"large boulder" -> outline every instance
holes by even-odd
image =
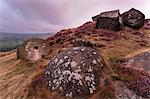
[[[96,28],[98,29],[101,28],[110,30],[115,31],[119,31],[120,29],[120,15],[119,10],[114,10],[112,11],[104,12],[99,15],[100,16],[93,17],[93,20],[97,20],[96,24]]]
[[[132,28],[137,29],[141,28],[144,24],[145,16],[143,13],[138,10],[137,10],[133,8],[128,11],[122,14],[122,18],[124,25],[125,25]]]
[[[84,47],[83,46],[79,47],[76,47],[70,48],[57,54],[49,63],[45,71],[45,82],[48,89],[48,90],[52,91],[56,90],[60,92],[63,95],[67,97],[86,97],[92,94],[96,91],[99,86],[100,78],[105,64],[101,55],[94,49],[88,47]]]
[[[17,58],[20,59],[27,60],[33,62],[35,62],[39,60],[49,54],[50,50],[50,48],[49,43],[45,40],[38,38],[32,38],[30,39],[29,39],[25,41],[24,41],[22,45],[18,47],[17,52]]]
[[[116,82],[115,83],[115,93],[116,99],[145,99],[143,97],[136,94],[133,90],[129,89],[125,83],[120,81]]]
[[[127,75],[131,75],[129,76],[133,78],[130,81],[131,86],[136,93],[137,94],[141,96],[146,98],[150,98],[150,49],[146,49],[144,50],[137,51],[134,53],[132,53],[125,57],[124,61],[122,62],[120,66],[124,67],[124,69],[127,69],[127,72],[125,72],[129,74]]]

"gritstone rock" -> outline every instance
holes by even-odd
[[[145,15],[141,12],[140,11],[133,8],[128,11],[122,14],[122,19],[124,24],[129,27],[136,29],[138,29],[142,27],[144,25]]]
[[[101,16],[99,15],[95,15],[97,16],[93,16],[92,19],[93,21],[97,21],[97,19]]]
[[[134,76],[134,79],[132,83],[132,87],[135,92],[139,95],[146,98],[150,98],[150,49],[147,50],[146,50],[139,52],[137,50],[137,53],[129,55],[125,60],[125,62],[123,62],[121,66],[122,66],[129,69],[130,71],[131,69],[133,74],[131,75]]]
[[[39,60],[43,57],[47,55],[48,55],[49,51],[50,51],[50,47],[48,43],[48,42],[45,41],[45,40],[38,38],[32,38],[30,39],[29,39],[23,42],[23,43],[17,50],[17,58],[22,59],[28,60],[30,61],[34,61],[32,62]]]
[[[99,15],[99,17],[97,16],[94,18],[92,19],[97,20],[96,24],[96,28],[98,29],[101,28],[110,30],[115,31],[119,31],[120,29],[120,15],[119,10],[114,10],[112,11],[104,12]]]
[[[86,97],[90,95],[96,91],[99,85],[99,78],[102,72],[103,68],[104,64],[105,65],[101,55],[99,55],[97,51],[91,48],[80,46],[82,47],[76,47],[70,48],[66,50],[61,52],[51,60],[47,67],[45,71],[45,82],[47,87],[50,91],[57,90],[65,96],[68,97]]]
[[[115,82],[115,93],[116,99],[145,99],[143,98],[141,97],[143,96],[138,96],[134,91],[129,89],[126,85],[126,84],[120,81],[119,82]]]

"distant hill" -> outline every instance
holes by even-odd
[[[23,41],[29,38],[35,37],[42,38],[46,38],[52,34],[50,33],[0,33],[0,52],[3,52],[10,51],[17,48],[18,46],[22,44]]]

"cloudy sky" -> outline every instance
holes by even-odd
[[[118,9],[120,9],[121,13],[128,10],[133,7],[143,12],[146,16],[146,18],[150,18],[150,0],[0,0],[0,32],[16,32],[20,33],[29,32],[54,32],[54,33],[62,29],[66,28],[70,28],[77,27],[88,21],[90,21],[92,16],[96,15],[103,11]]]

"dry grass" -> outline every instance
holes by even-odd
[[[71,46],[70,41],[68,41],[63,44],[59,45],[60,44],[54,44],[52,50],[52,51],[48,57],[50,59],[43,59],[40,61],[36,63],[28,63],[28,62],[17,59],[15,51],[0,53],[0,99],[57,99],[64,98],[57,93],[55,92],[50,92],[45,89],[43,85],[42,79],[42,75],[44,68],[48,63],[51,58],[55,55],[62,49]],[[119,59],[137,50],[138,49],[142,49],[149,48],[149,38],[150,30],[148,30],[141,29],[138,32],[145,33],[144,36],[138,35],[124,30],[124,31],[119,32],[120,38],[118,39],[113,39],[106,37],[100,36],[96,34],[90,35],[83,35],[82,38],[97,44],[103,44],[106,46],[100,47],[95,47],[103,56],[109,68],[108,67],[104,73],[104,78],[110,78],[112,74],[113,75],[116,74],[113,70],[113,65],[112,65],[115,60]],[[94,99],[99,99],[103,98],[103,96],[107,95],[111,97],[114,96],[113,87],[114,86],[110,86],[111,89],[109,95],[108,94],[105,88],[102,88],[103,86],[99,88],[99,90],[90,98]],[[147,43],[144,44],[146,45],[141,45],[140,43],[143,38]],[[137,32],[137,31],[131,31],[133,32]],[[122,72],[121,74],[120,74],[122,77]],[[123,76],[126,77],[126,75]],[[136,41],[139,40],[141,41]]]

